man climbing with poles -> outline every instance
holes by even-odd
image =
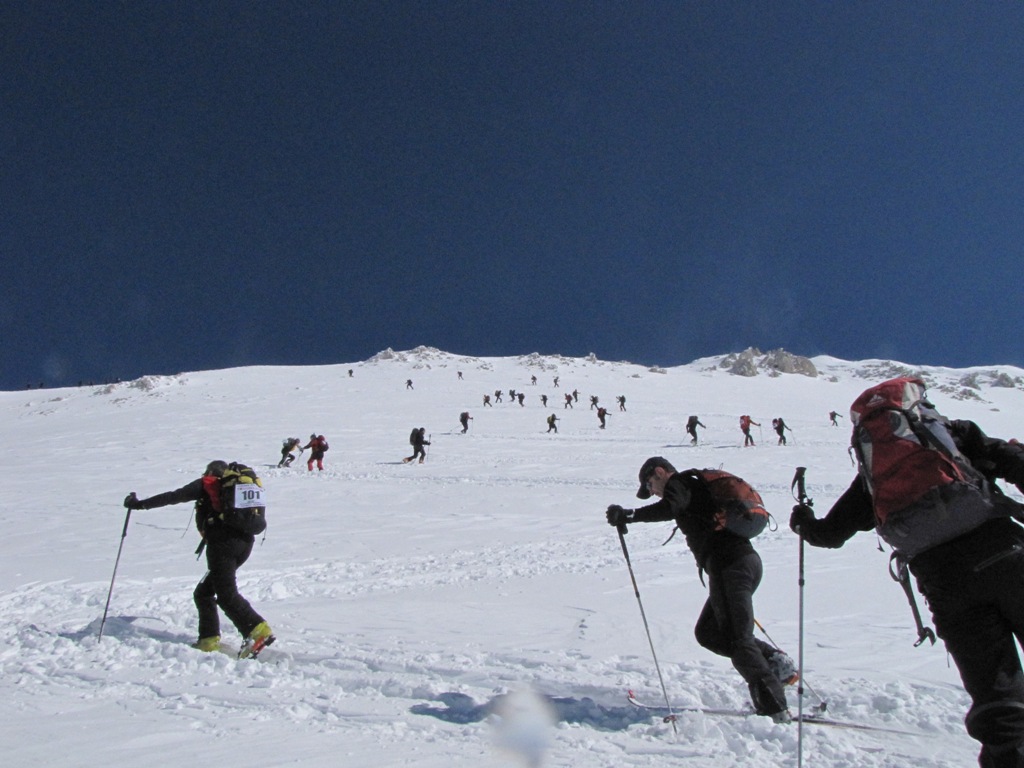
[[[859,474],[823,518],[817,519],[811,506],[799,502],[793,510],[789,526],[813,547],[839,548],[857,532],[873,530],[894,549],[891,570],[912,597],[907,572],[912,573],[931,610],[935,629],[955,663],[973,703],[965,719],[967,732],[982,744],[978,764],[984,768],[1024,768],[1024,676],[1015,640],[1024,640],[1024,529],[1014,521],[1024,518],[1024,507],[1005,496],[995,481],[1003,478],[1024,492],[1024,447],[988,437],[974,421],[944,419],[925,398],[925,385],[921,379],[906,377],[885,382],[863,392],[851,406],[852,446],[859,462]],[[918,623],[918,643],[934,638],[923,625],[912,601]]]
[[[235,572],[250,556],[255,540],[253,529],[243,530],[237,527],[225,508],[227,475],[233,481],[232,488],[244,489],[237,477],[242,469],[250,471],[248,467],[217,460],[210,462],[202,477],[178,489],[140,500],[133,491],[124,499],[124,506],[129,510],[147,510],[180,503],[195,502],[197,527],[202,537],[197,556],[205,547],[208,571],[195,588],[194,601],[199,613],[198,641],[192,646],[204,652],[221,650],[219,607],[241,634],[244,641],[238,657],[254,657],[276,640],[268,624],[238,591]]]
[[[672,464],[662,457],[650,457],[639,470],[638,498],[660,497],[658,502],[633,510],[616,505],[609,506],[606,513],[608,523],[619,529],[620,538],[629,523],[675,521],[695,559],[703,582],[703,572],[707,573],[709,595],[695,627],[695,636],[700,645],[719,655],[728,657],[747,684],[756,713],[770,717],[776,722],[790,722],[784,685],[795,683],[797,678],[793,660],[776,648],[754,637],[754,617],[752,597],[762,578],[762,561],[749,539],[764,529],[768,519],[759,495],[744,481],[721,470],[689,470],[678,473]]]

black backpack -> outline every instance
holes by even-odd
[[[409,442],[411,446],[415,446],[417,442],[418,434],[418,428],[413,428],[413,429],[410,435]]]

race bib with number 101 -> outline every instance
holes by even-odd
[[[234,490],[234,507],[237,509],[247,509],[259,507],[266,507],[267,503],[265,489],[254,483],[240,483],[235,485]]]

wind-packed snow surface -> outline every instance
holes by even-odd
[[[6,765],[87,766],[587,766],[796,766],[799,729],[755,718],[681,714],[678,730],[629,706],[625,691],[659,704],[663,697],[618,537],[603,519],[607,504],[636,505],[636,472],[645,457],[662,454],[680,467],[724,467],[755,484],[780,525],[756,539],[767,573],[754,601],[758,619],[774,640],[796,658],[799,634],[798,540],[787,528],[794,468],[806,466],[809,493],[822,515],[852,479],[847,406],[863,388],[903,371],[895,363],[814,358],[819,375],[732,375],[708,359],[669,369],[561,357],[469,358],[423,348],[357,363],[313,368],[261,367],[144,378],[110,386],[0,393],[0,421],[7,446],[0,495],[4,535],[0,544],[0,724]],[[826,700],[832,717],[911,732],[907,735],[805,726],[802,759],[813,766],[970,766],[978,750],[961,723],[969,701],[941,645],[916,647],[911,613],[874,536],[864,533],[839,550],[805,551],[805,711]],[[124,494],[154,495],[192,481],[216,457],[256,466],[267,485],[269,530],[239,574],[240,589],[272,625],[278,640],[257,662],[192,650],[197,625],[191,590],[204,573],[189,504],[133,513],[122,543]],[[670,524],[632,525],[626,539],[668,693],[676,704],[748,707],[746,687],[728,661],[698,647],[691,632],[706,595],[680,535],[664,546]],[[973,419],[996,437],[1024,436],[1022,370],[1001,366],[988,369],[923,369],[934,403],[949,416]],[[331,441],[324,470],[276,469],[282,439],[316,431]],[[412,426],[425,426],[432,442],[425,464],[402,464]],[[743,449],[737,418],[752,414],[757,447]],[[96,639],[118,551],[123,544],[103,638]],[[778,446],[769,422],[780,415],[792,429],[788,446]],[[708,426],[692,448],[683,426],[691,413]],[[588,401],[593,394],[611,411],[604,431]],[[468,409],[474,420],[462,435],[457,416]],[[481,399],[497,389],[504,401],[484,408]],[[567,410],[562,397],[576,388],[580,400]],[[525,392],[524,406],[509,401],[509,389]],[[550,413],[559,416],[558,434],[546,432]],[[225,620],[222,631],[236,648],[239,639]],[[844,414],[838,428],[829,425],[830,410]]]

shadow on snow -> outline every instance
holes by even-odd
[[[651,722],[651,715],[633,706],[612,706],[600,705],[588,697],[579,698],[543,696],[544,700],[549,704],[559,722],[586,725],[600,730],[611,731],[625,730],[631,725]],[[455,692],[445,692],[434,697],[439,704],[419,704],[409,708],[413,714],[426,715],[451,723],[466,724],[484,721],[498,710],[506,695],[499,695],[482,704],[478,704],[468,695]]]

